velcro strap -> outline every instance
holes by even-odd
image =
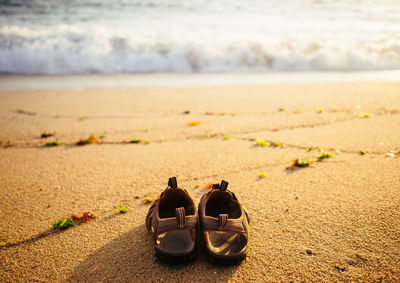
[[[212,189],[219,189],[220,187],[220,185],[218,184],[213,184],[212,187]]]
[[[221,184],[214,184],[212,185],[212,189],[219,189],[225,191],[226,191],[229,183],[227,181],[223,180],[222,179]]]
[[[184,228],[185,226],[185,211],[184,207],[179,207],[181,208],[176,208],[176,216],[179,227],[180,228]]]
[[[219,214],[218,222],[219,222],[218,230],[220,230],[220,231],[224,229],[225,225],[227,222],[228,218],[228,214]]]
[[[176,177],[171,177],[170,179],[169,177],[168,186],[172,188],[177,188],[177,181]]]
[[[227,181],[223,180],[222,179],[220,186],[220,190],[225,191],[226,191],[229,183]]]

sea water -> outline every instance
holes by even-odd
[[[83,0],[0,0],[0,73],[33,74],[154,73],[167,72],[190,73],[240,72],[356,71],[400,70],[400,1],[393,0],[247,0]]]

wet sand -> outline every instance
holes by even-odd
[[[400,278],[400,82],[332,82],[328,83],[280,84],[260,86],[227,86],[211,87],[9,91],[0,91],[0,239],[0,281],[163,282],[370,281],[397,282]],[[177,175],[179,185],[188,190],[197,204],[207,185],[225,179],[250,214],[250,242],[247,259],[239,266],[224,267],[208,264],[200,242],[197,260],[185,266],[160,265],[154,258],[151,238],[143,225],[149,205],[142,203],[147,195],[154,198],[166,187],[167,179]],[[73,214],[80,215],[87,210],[97,217],[93,221],[62,231],[53,230],[50,222]],[[291,167],[293,159],[317,160],[321,149],[333,153],[332,157],[306,168]],[[87,139],[91,135],[97,136],[98,142],[83,146],[74,145],[79,139]],[[272,146],[255,146],[255,139],[267,140]],[[122,215],[114,208],[121,204],[130,211]],[[58,141],[61,146],[45,148],[44,143]],[[52,133],[52,137],[40,139],[41,133]],[[136,144],[128,143],[134,139],[149,141]],[[199,125],[189,126],[190,121],[199,121]],[[257,177],[264,171],[266,178]]]

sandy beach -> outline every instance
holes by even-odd
[[[200,87],[57,90],[0,91],[0,282],[9,282],[291,282],[309,281],[320,282],[400,282],[400,82],[343,82]],[[200,242],[196,261],[184,266],[169,266],[158,263],[154,257],[152,240],[144,225],[149,205],[143,203],[147,196],[155,198],[165,189],[170,176],[178,176],[178,185],[188,190],[197,204],[208,184],[228,180],[232,190],[251,215],[248,258],[238,266],[216,266],[208,263]],[[63,231],[52,229],[51,221],[90,211],[97,217],[93,220]],[[291,166],[294,159],[317,160],[323,150],[334,155],[303,169]],[[88,139],[92,134],[98,141],[81,147],[74,144],[78,141]],[[117,205],[122,205],[130,211],[124,214],[118,214]],[[60,146],[46,147],[45,143],[58,141]],[[265,140],[265,146],[256,146],[256,140]],[[42,133],[51,133],[51,137],[41,138]],[[265,172],[265,178],[258,177],[261,172]],[[130,143],[134,138],[143,142]]]

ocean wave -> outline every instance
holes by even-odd
[[[85,29],[72,26],[61,26],[39,30],[10,26],[0,28],[0,72],[16,74],[70,74],[93,73],[138,73],[161,72],[181,72],[185,73],[200,72],[257,72],[280,71],[355,71],[400,69],[400,37],[392,38],[379,38],[364,40],[356,39],[341,40],[330,37],[292,37],[267,36],[261,33],[228,33],[220,31],[211,32],[207,31],[181,31],[165,33],[137,32],[118,32],[100,27],[95,29]]]

